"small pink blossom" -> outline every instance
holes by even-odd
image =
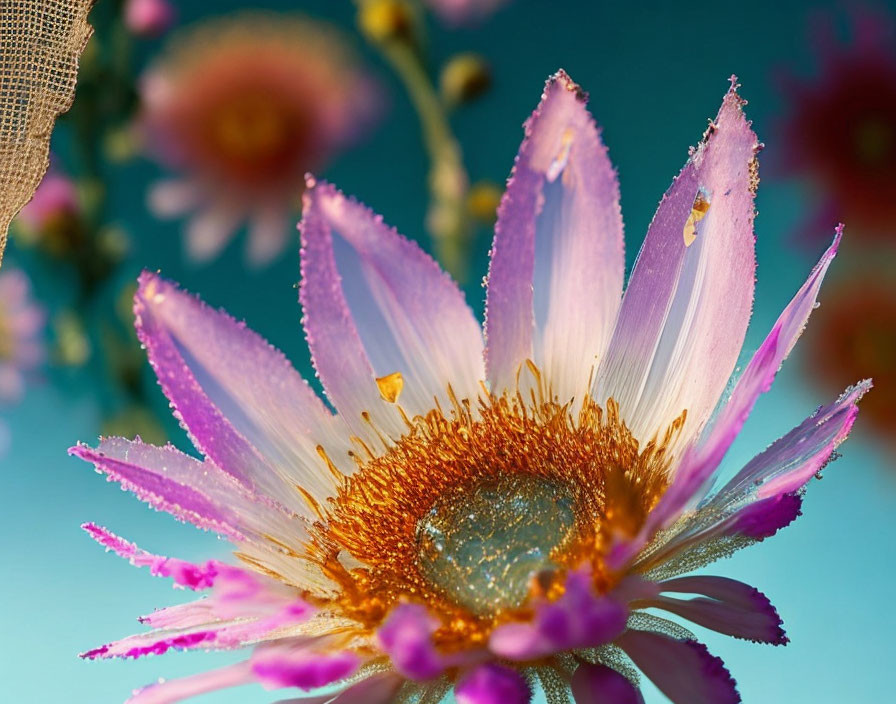
[[[490,16],[502,6],[507,4],[510,0],[425,0],[426,4],[448,25],[457,26],[473,24],[483,21]]]
[[[36,190],[31,200],[20,212],[16,222],[37,234],[53,229],[56,225],[77,215],[79,208],[76,186],[70,178],[59,170],[51,168]]]
[[[0,402],[10,403],[18,401],[24,393],[26,373],[36,368],[43,359],[45,351],[41,336],[45,320],[45,312],[33,301],[30,281],[24,272],[5,263],[0,273]]]
[[[125,23],[128,29],[136,35],[148,37],[156,37],[167,31],[175,21],[176,13],[172,4],[167,0],[127,0],[124,10]]]

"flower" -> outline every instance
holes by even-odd
[[[19,400],[24,392],[25,373],[35,368],[43,360],[44,350],[40,337],[45,321],[45,313],[32,299],[30,281],[24,272],[7,264],[0,272],[0,403],[11,403]]]
[[[448,25],[453,26],[469,25],[478,23],[489,17],[502,6],[507,4],[507,0],[425,0],[426,4]]]
[[[813,44],[821,47],[818,77],[812,82],[787,75],[782,86],[790,104],[789,114],[782,126],[783,171],[808,177],[818,192],[819,214],[803,227],[810,241],[818,241],[818,220],[840,219],[848,222],[862,238],[890,239],[896,227],[896,171],[891,167],[896,159],[896,24],[891,16],[866,9],[854,11],[851,43],[843,43],[836,40],[832,17],[822,15]]]
[[[39,244],[55,255],[64,256],[80,245],[84,236],[82,215],[76,185],[69,176],[57,168],[52,167],[38,186],[31,200],[20,212],[15,221],[17,234],[27,243]]]
[[[137,36],[155,37],[163,34],[171,27],[175,20],[176,12],[168,0],[127,0],[124,10],[124,17],[127,28]]]
[[[304,197],[301,299],[304,325],[317,374],[336,413],[331,412],[277,350],[243,326],[152,273],[142,275],[135,303],[138,332],[165,392],[204,459],[118,437],[70,450],[153,506],[233,541],[241,564],[192,564],[147,553],[92,523],[86,527],[101,544],[181,586],[210,593],[207,599],[164,609],[142,619],[152,630],[87,652],[88,658],[133,657],[175,649],[255,647],[245,660],[223,669],[151,686],[133,697],[133,704],[160,704],[243,683],[304,690],[333,685],[317,702],[440,701],[451,689],[462,704],[528,703],[536,684],[554,701],[639,703],[636,667],[676,704],[726,704],[740,700],[728,671],[685,627],[647,611],[653,608],[734,637],[778,645],[787,642],[777,611],[759,590],[730,578],[684,574],[774,534],[799,516],[804,486],[823,468],[851,428],[868,381],[851,388],[763,451],[716,491],[708,491],[721,460],[804,328],[841,233],[776,323],[714,416],[742,347],[752,304],[754,279],[753,195],[757,185],[756,142],[733,82],[717,117],[660,204],[624,296],[622,224],[616,176],[579,88],[562,72],[551,78],[531,119],[499,212],[488,280],[485,338],[457,286],[419,248],[330,184],[310,178]]]
[[[249,220],[248,258],[256,265],[267,263],[281,252],[287,241],[287,223],[304,185],[304,173],[321,167],[341,148],[358,136],[373,119],[377,102],[372,82],[362,73],[341,37],[327,27],[309,20],[271,14],[248,14],[207,22],[182,38],[148,71],[141,83],[142,119],[145,152],[183,176],[158,183],[149,194],[151,209],[159,216],[177,216],[196,211],[186,230],[187,251],[192,258],[204,261],[217,255],[243,221]]]
[[[864,405],[864,412],[868,422],[881,438],[892,444],[892,430],[896,421],[896,285],[891,276],[879,272],[875,275],[866,267],[860,276],[854,276],[838,281],[830,303],[819,311],[817,324],[813,325],[808,360],[812,376],[825,388],[830,388],[852,374],[873,374],[878,390]]]

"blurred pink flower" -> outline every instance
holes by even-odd
[[[174,650],[247,648],[243,659],[220,669],[148,686],[130,704],[169,704],[248,682],[285,691],[288,701],[348,704],[443,701],[452,692],[458,704],[529,704],[535,682],[555,702],[643,704],[635,666],[675,704],[734,704],[742,700],[728,671],[685,627],[654,612],[740,639],[783,646],[787,641],[778,611],[757,588],[725,576],[683,575],[773,535],[799,517],[804,491],[849,433],[869,381],[849,388],[720,482],[722,460],[801,335],[840,242],[840,232],[731,386],[755,297],[754,215],[758,143],[733,84],[712,124],[661,201],[627,285],[618,180],[582,90],[562,71],[551,79],[529,121],[498,213],[486,291],[484,330],[458,287],[431,258],[364,205],[312,177],[303,198],[300,302],[313,365],[331,405],[326,405],[280,353],[250,329],[151,272],[141,276],[135,299],[136,329],[165,394],[203,460],[165,446],[113,437],[69,450],[150,505],[231,540],[242,564],[191,563],[150,553],[91,523],[84,527],[101,545],[134,563],[208,597],[156,611],[141,620],[150,630],[89,650],[83,658],[134,658]]]
[[[40,336],[45,320],[44,311],[33,301],[30,282],[24,272],[5,264],[0,273],[0,402],[11,403],[19,400],[24,392],[25,372],[36,368],[44,358],[44,348]]]
[[[510,0],[425,0],[426,4],[447,24],[455,26],[474,24],[482,21],[491,15]]]
[[[38,187],[29,203],[22,209],[17,217],[18,224],[35,233],[45,232],[55,228],[59,223],[67,221],[78,213],[79,209],[76,186],[69,177],[57,169],[51,168]]]
[[[827,14],[817,16],[812,37],[812,45],[818,48],[818,70],[815,79],[811,81],[787,74],[782,77],[782,91],[790,103],[788,115],[782,127],[783,171],[807,178],[817,190],[818,213],[802,227],[804,238],[817,243],[828,228],[820,223],[846,222],[855,237],[894,239],[896,235],[896,71],[896,26],[893,17],[883,11],[861,8],[852,10],[849,41],[841,41],[837,36],[834,17]]]
[[[176,17],[175,9],[168,0],[127,0],[124,10],[125,24],[130,31],[139,36],[154,37],[161,35],[173,25]]]
[[[275,258],[286,244],[293,210],[299,206],[305,172],[324,168],[328,160],[369,126],[378,110],[373,82],[362,71],[340,35],[330,28],[310,20],[271,14],[248,14],[205,23],[174,43],[169,52],[147,72],[141,83],[145,153],[182,175],[155,185],[149,195],[150,208],[159,216],[179,216],[195,211],[186,229],[187,252],[192,259],[207,260],[217,255],[244,221],[249,221],[248,260],[258,266]]]

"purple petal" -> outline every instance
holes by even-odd
[[[252,673],[265,688],[270,689],[296,687],[307,691],[325,686],[346,678],[356,671],[360,663],[359,657],[352,652],[318,653],[302,648],[279,647],[275,646],[256,650],[251,659]]]
[[[96,450],[81,445],[70,448],[69,453],[94,464],[98,472],[105,473],[110,481],[115,481],[157,510],[166,511],[180,520],[192,523],[198,527],[221,533],[234,542],[245,540],[240,526],[240,520],[231,509],[226,494],[231,493],[230,502],[235,502],[240,492],[240,485],[210,462],[204,463],[181,453],[171,446],[158,447],[116,438],[104,439]],[[211,490],[215,498],[202,489]]]
[[[512,622],[499,626],[492,632],[489,643],[490,650],[501,657],[513,660],[529,660],[572,649],[594,647],[611,641],[624,630],[628,614],[628,607],[609,596],[596,596],[592,590],[590,575],[586,572],[573,572],[568,576],[565,593],[555,602],[537,604],[532,620],[528,622]]]
[[[414,604],[401,604],[393,610],[377,634],[380,645],[385,653],[389,655],[396,670],[406,677],[416,680],[425,680],[438,676],[448,664],[437,651],[431,637],[439,625],[422,605]]]
[[[734,514],[730,522],[729,534],[740,534],[756,540],[762,540],[776,534],[778,530],[788,526],[801,515],[802,498],[799,493],[793,492],[778,495],[749,504]]]
[[[871,385],[868,380],[849,389],[834,403],[822,408],[747,464],[741,471],[696,511],[686,527],[675,535],[658,550],[651,553],[648,559],[650,566],[661,563],[677,553],[699,549],[701,545],[718,538],[737,534],[759,540],[772,535],[799,516],[801,501],[797,492],[826,465],[840,443],[845,440],[858,413],[857,403]],[[635,554],[636,542],[631,542],[621,551],[614,564],[621,564]],[[648,569],[648,564],[639,562],[639,569]],[[645,530],[640,539],[649,534]]]
[[[335,695],[331,692],[323,695],[312,697],[304,697],[279,701],[274,704],[391,704],[405,680],[393,673],[374,675],[358,683]]]
[[[545,371],[553,392],[564,400],[584,394],[592,368],[608,343],[619,304],[624,274],[623,231],[617,179],[598,131],[585,106],[586,95],[562,70],[548,81],[541,102],[525,126],[525,135],[498,214],[488,282],[486,327],[488,376],[493,390],[514,389],[517,370],[526,359],[533,359]]]
[[[666,635],[645,631],[629,630],[616,642],[629,656],[643,673],[675,704],[735,704],[741,701],[736,685],[721,660],[708,652],[705,646],[695,641],[680,641]]]
[[[244,661],[219,669],[201,673],[187,677],[150,685],[136,692],[132,697],[127,700],[126,704],[173,704],[194,697],[211,692],[247,684],[253,681],[248,662]]]
[[[788,640],[781,626],[781,618],[766,596],[752,586],[729,578],[708,576],[694,576],[669,580],[659,584],[663,592],[673,592],[699,594],[704,597],[683,600],[660,596],[646,602],[650,606],[663,609],[712,630],[738,638],[776,645],[786,644]]]
[[[454,693],[457,704],[529,704],[532,694],[526,681],[517,671],[510,668],[494,664],[485,664],[477,667],[465,674],[455,687]]]
[[[837,447],[846,439],[858,413],[858,402],[871,386],[871,381],[863,381],[845,392],[835,403],[823,407],[789,433],[778,440],[744,467],[718,494],[719,500],[726,499],[733,494],[754,494],[759,500],[793,492],[801,488],[824,467]]]
[[[739,356],[751,311],[754,283],[753,189],[755,185],[755,158],[759,145],[742,111],[742,101],[732,84],[705,142],[695,151],[660,203],[637,261],[621,305],[618,322],[607,353],[598,371],[595,396],[601,404],[611,397],[618,401],[623,418],[638,439],[645,443],[663,431],[686,409],[687,417],[680,441],[685,442],[704,425],[723,391]],[[700,221],[695,220],[699,204],[708,199],[709,207]]]
[[[318,444],[331,448],[338,442],[331,439],[334,419],[284,356],[251,331],[222,312],[214,310],[157,275],[143,273],[135,300],[138,335],[146,348],[161,385],[198,449],[225,471],[249,487],[256,487],[296,511],[308,511],[293,489],[297,483],[314,496],[325,496],[332,492],[333,482],[317,450]],[[339,461],[345,453],[331,452],[331,456]]]
[[[87,523],[82,526],[94,540],[107,549],[128,560],[135,566],[148,566],[152,575],[172,578],[176,585],[194,590],[199,590],[211,588],[224,565],[215,561],[209,561],[203,565],[198,565],[174,558],[168,558],[149,553],[100,526],[92,523]]]
[[[842,234],[842,228],[838,228],[834,241],[813,270],[809,277],[779,317],[768,336],[754,355],[738,381],[729,399],[707,437],[696,451],[686,454],[671,486],[651,515],[649,529],[662,528],[674,521],[686,505],[702,497],[701,487],[708,486],[707,482],[721,461],[734,439],[739,433],[759,396],[769,390],[780,367],[795,345],[816,305],[817,296],[825,274],[838,249]]]
[[[604,665],[582,663],[576,670],[571,681],[571,687],[574,699],[576,704],[644,704],[644,699],[640,692],[631,682],[618,672]]]
[[[364,410],[378,418],[388,405],[381,397],[375,379],[400,372],[404,382],[399,402],[411,415],[432,410],[435,397],[447,401],[449,383],[460,398],[477,398],[484,377],[480,328],[456,284],[419,247],[385,225],[380,217],[328,184],[310,180],[305,194],[302,224],[302,279],[300,291],[306,332],[315,367],[331,401],[350,423],[358,423]]]

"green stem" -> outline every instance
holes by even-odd
[[[395,39],[376,44],[401,80],[418,115],[430,164],[428,180],[431,199],[428,210],[426,226],[432,238],[436,255],[445,267],[458,281],[466,279],[472,232],[472,224],[468,215],[467,202],[469,179],[464,165],[460,146],[451,129],[445,107],[426,71],[419,53],[410,41]]]

